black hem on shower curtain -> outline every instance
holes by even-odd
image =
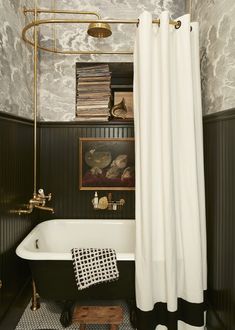
[[[168,312],[166,303],[156,303],[153,310],[145,312],[137,308],[137,330],[155,330],[157,325],[162,325],[166,326],[168,330],[177,330],[177,324],[179,320],[180,320],[192,326],[198,327],[202,327],[204,324],[204,313],[207,309],[206,298],[206,292],[204,292],[204,302],[200,303],[191,303],[184,300],[178,297],[178,310],[174,312]]]

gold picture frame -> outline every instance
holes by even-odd
[[[135,190],[135,161],[134,138],[79,138],[79,190]]]

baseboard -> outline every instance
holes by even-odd
[[[226,327],[220,319],[218,315],[210,303],[211,302],[208,302],[208,306],[207,317],[206,326],[207,330],[227,330]]]
[[[31,294],[31,279],[28,279],[18,295],[2,318],[0,322],[0,330],[14,330],[16,327],[26,307],[29,302]]]

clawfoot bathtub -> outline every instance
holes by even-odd
[[[16,250],[18,256],[29,261],[33,279],[35,284],[34,292],[47,299],[60,300],[109,299],[108,300],[116,299],[135,300],[134,261],[135,235],[135,220],[122,220],[76,219],[56,219],[43,222],[36,226],[20,244]],[[117,255],[117,260],[120,276],[118,281],[100,284],[81,291],[77,290],[73,268],[70,249],[80,247],[87,248],[91,247],[100,248],[115,248]],[[35,295],[33,300],[37,301]]]

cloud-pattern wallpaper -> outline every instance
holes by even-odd
[[[22,12],[23,5],[29,5],[31,1],[23,0],[13,0],[3,1],[0,1],[0,80],[0,111],[27,118],[32,118],[32,49],[31,49],[25,45],[21,38],[21,30],[26,23],[26,19]]]
[[[201,69],[203,110],[205,114],[233,108],[235,103],[235,0],[158,0],[143,0],[139,1],[129,0],[94,0],[90,2],[80,0],[77,7],[74,0],[38,0],[38,6],[45,8],[54,8],[88,10],[96,11],[104,18],[137,18],[143,10],[150,10],[156,18],[162,10],[169,10],[174,18],[187,12],[191,1],[192,20],[199,21],[200,28]],[[0,77],[1,81],[0,96],[0,111],[32,119],[32,48],[28,47],[21,39],[21,33],[23,26],[27,24],[27,19],[22,12],[22,6],[32,7],[34,0],[9,0],[0,2]],[[40,120],[59,121],[66,121],[73,120],[75,115],[75,62],[80,61],[133,61],[131,56],[106,55],[100,56],[91,55],[71,56],[58,55],[40,52],[39,99]],[[95,40],[87,35],[84,27],[79,26],[66,28],[49,26],[42,28],[40,37],[42,45],[52,45],[52,36],[56,35],[56,42],[58,47],[77,49],[133,49],[135,26],[118,25],[113,27],[113,36],[105,40]]]
[[[192,19],[200,22],[200,36],[201,68],[202,92],[203,112],[207,114],[229,109],[235,107],[235,18],[235,0],[192,0]]]
[[[30,17],[25,17],[22,11],[23,6],[33,7],[34,0],[9,0],[0,2],[0,76],[1,80],[0,97],[0,111],[27,118],[32,118],[33,82],[33,49],[22,41],[21,36],[22,29],[27,23]],[[132,56],[107,55],[97,56],[93,55],[69,56],[40,52],[39,57],[38,104],[39,119],[47,121],[69,121],[74,119],[75,115],[75,62],[80,61],[88,62],[93,61],[98,62],[133,61]],[[168,10],[173,18],[185,14],[185,0],[142,0],[138,1],[132,0],[94,0],[90,2],[83,0],[77,2],[73,0],[38,0],[38,6],[42,8],[50,8],[88,10],[97,12],[104,18],[137,18],[143,10],[151,11],[155,17],[159,16],[162,10]],[[42,45],[53,45],[52,40],[55,35],[57,47],[87,50],[91,49],[104,50],[132,50],[133,48],[136,27],[129,25],[120,25],[112,26],[113,34],[109,39],[97,40],[88,36],[86,32],[86,26],[70,26],[62,27],[49,25],[40,29],[40,41]]]
[[[45,121],[70,121],[75,119],[75,63],[79,61],[111,62],[120,61],[128,62],[133,60],[132,56],[102,55],[97,56],[93,55],[69,56],[40,52],[40,59],[39,103],[40,116],[40,120]],[[167,10],[171,13],[172,17],[177,17],[185,13],[185,0],[142,0],[138,1],[132,0],[97,0],[89,1],[81,0],[77,2],[73,0],[62,0],[58,1],[52,0],[39,0],[40,7],[49,8],[53,8],[55,2],[58,9],[73,9],[95,11],[99,13],[102,18],[138,18],[141,12],[145,10],[152,12],[155,17],[159,16],[162,10]],[[113,35],[109,38],[101,40],[96,40],[86,34],[85,27],[75,26],[57,27],[49,26],[41,28],[41,44],[46,45],[52,45],[52,36],[56,36],[56,41],[57,47],[86,50],[93,49],[98,49],[107,50],[111,49],[120,50],[133,50],[134,39],[136,27],[128,25],[120,25],[116,26],[112,26],[113,31]]]

